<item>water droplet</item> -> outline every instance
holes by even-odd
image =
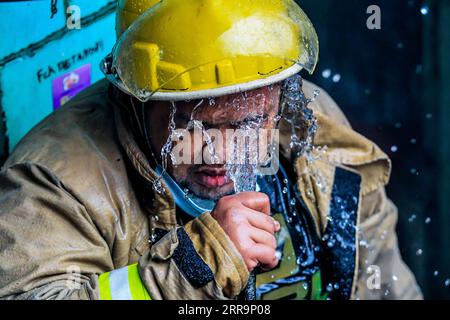
[[[285,194],[289,191],[288,190],[285,186],[285,189],[284,187],[282,191],[283,193],[284,194]]]
[[[450,279],[446,279],[444,284],[445,284],[446,287],[450,286]]]
[[[396,153],[398,151],[398,147],[394,145],[394,146],[391,147],[391,152]]]
[[[429,7],[426,5],[425,5],[421,7],[420,12],[421,14],[425,16],[426,15],[429,13]]]
[[[331,72],[332,73],[330,69],[325,69],[322,73],[322,77],[326,79],[327,79],[331,76]]]
[[[437,270],[433,272],[433,274],[436,278],[439,274],[439,270],[438,272]]]
[[[417,142],[418,141],[414,138],[413,137],[410,141],[411,144],[416,144]]]
[[[395,275],[393,275],[392,278],[394,281],[398,281],[398,277]]]
[[[418,249],[416,252],[417,257],[418,256],[421,256],[423,254],[423,250],[422,249]]]
[[[410,223],[411,223],[416,220],[417,216],[414,214],[412,214],[408,220]]]
[[[320,94],[320,90],[316,89],[315,91],[314,89],[313,96],[313,97],[311,101],[314,101]]]
[[[338,83],[341,79],[341,75],[339,74],[335,74],[332,79],[334,81],[332,82]]]
[[[429,217],[428,216],[425,220],[425,224],[430,224],[431,222],[431,218]]]
[[[282,252],[281,252],[277,250],[275,253],[275,256],[277,260],[281,259],[282,255]]]
[[[317,131],[317,120],[312,110],[307,106],[314,98],[310,99],[306,98],[302,90],[302,85],[303,81],[301,76],[294,76],[285,81],[283,85],[283,95],[281,103],[284,109],[283,118],[290,124],[292,131],[291,140],[289,145],[293,153],[299,156],[303,155],[307,155],[311,153],[313,148],[313,143],[314,137]],[[298,132],[303,132],[306,134],[298,135]]]
[[[161,178],[157,178],[153,183],[153,185],[152,185],[154,190],[159,194],[163,194],[165,191],[164,187],[162,185]]]

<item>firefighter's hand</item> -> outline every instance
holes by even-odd
[[[263,269],[271,269],[277,266],[278,262],[278,258],[276,255],[276,239],[274,234],[280,230],[280,223],[270,216],[270,202],[268,196],[262,193],[254,192],[246,192],[235,195],[223,197],[218,201],[216,206],[211,214],[218,222],[235,245],[242,256],[246,264],[249,271],[260,265]]]

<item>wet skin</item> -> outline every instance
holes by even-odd
[[[200,197],[218,201],[212,215],[219,223],[240,252],[249,270],[253,270],[258,264],[268,269],[276,266],[278,262],[275,252],[276,244],[274,233],[280,229],[279,223],[270,217],[270,202],[266,195],[255,192],[249,192],[233,195],[234,189],[233,182],[228,179],[224,165],[192,164],[182,164],[174,166],[168,157],[167,170],[178,183]],[[251,121],[261,121],[261,128],[269,130],[276,128],[277,124],[276,120],[279,110],[280,86],[273,86],[216,98],[211,103],[208,99],[185,102],[176,102],[177,111],[174,118],[177,130],[187,128],[190,120],[201,121],[206,129],[219,129],[225,136],[225,129],[236,129],[242,124]],[[158,154],[168,139],[169,133],[168,126],[171,108],[171,102],[154,101],[147,110],[147,124],[152,148]],[[196,148],[192,143],[191,158],[193,164],[196,156],[208,154],[206,141]],[[223,143],[215,150],[220,159],[225,159],[227,154],[226,143]],[[190,130],[188,134],[193,142],[194,136],[194,130]]]

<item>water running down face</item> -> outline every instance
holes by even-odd
[[[195,128],[201,128],[203,132],[210,129],[218,129],[224,136],[227,136],[227,130],[233,130],[253,127],[269,130],[275,129],[279,118],[280,99],[281,89],[280,85],[275,85],[246,92],[223,96],[218,98],[178,102],[174,103],[159,101],[152,102],[151,107],[147,109],[146,117],[152,150],[173,150],[177,145],[176,139],[170,139],[171,132],[167,124],[171,122],[171,112],[173,116],[173,125],[178,129],[189,129],[182,138],[194,141],[199,138],[196,134]],[[189,165],[185,163],[176,165],[171,161],[170,156],[167,162],[167,170],[179,185],[202,198],[216,200],[235,191],[235,186],[226,171],[231,167],[226,165],[224,159],[228,159],[235,150],[227,150],[227,143],[215,143],[213,150],[207,134],[203,134],[200,138],[201,143],[197,144],[193,143],[189,153],[191,160]],[[204,155],[219,159],[219,164],[213,164],[215,159],[205,159]],[[200,165],[195,159],[203,159]],[[168,141],[174,141],[173,143],[167,144]],[[163,158],[157,160],[165,162]]]

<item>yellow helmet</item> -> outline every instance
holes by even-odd
[[[318,60],[318,39],[314,27],[306,15],[293,0],[161,0],[119,0],[116,28],[118,39],[111,56],[103,63],[103,69],[108,79],[121,89],[142,101],[153,100],[186,100],[218,96],[245,91],[269,85],[283,80],[297,73],[303,68],[312,73]]]

